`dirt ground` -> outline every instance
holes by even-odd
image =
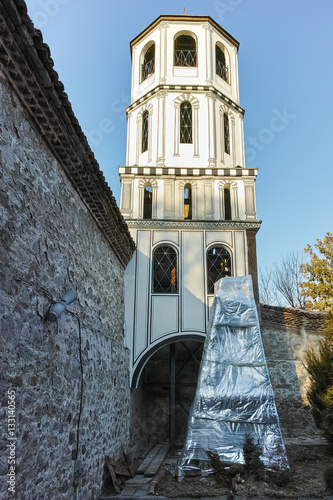
[[[214,474],[206,478],[198,476],[185,477],[183,481],[179,483],[169,472],[162,481],[158,483],[155,489],[155,493],[168,497],[186,497],[215,496],[236,494],[239,496],[259,496],[257,497],[270,496],[283,498],[303,496],[304,497],[326,497],[333,495],[333,491],[328,490],[323,475],[325,470],[330,466],[333,468],[333,447],[327,446],[286,445],[290,468],[290,477],[288,482],[282,479],[282,483],[286,482],[288,484],[273,484],[277,481],[267,476],[262,480],[256,480],[243,474],[241,475],[244,480],[244,482],[236,486],[237,490],[227,487],[220,486]]]

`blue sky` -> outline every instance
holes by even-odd
[[[44,40],[50,47],[53,60],[82,128],[90,140],[91,147],[119,204],[120,190],[117,166],[125,164],[126,140],[125,107],[130,103],[130,88],[131,68],[129,41],[161,14],[181,14],[185,2],[187,14],[209,15],[240,42],[239,59],[240,104],[246,110],[244,122],[247,168],[259,167],[256,189],[258,218],[264,221],[257,237],[259,268],[270,265],[291,251],[301,251],[307,243],[313,244],[332,229],[333,167],[332,163],[333,71],[333,2],[329,0],[314,1],[306,0],[243,0],[175,1],[127,0],[120,2],[108,0],[27,0],[28,11],[36,26],[42,30]],[[283,114],[284,126],[276,128],[274,118],[279,114]],[[107,128],[102,126],[107,119]]]

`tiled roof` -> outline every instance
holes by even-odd
[[[35,28],[27,13],[27,6],[23,0],[0,0],[0,67],[2,72],[22,103],[75,188],[121,263],[125,267],[134,252],[135,245],[117,204],[74,113],[63,85],[59,80],[48,46],[43,41],[42,33]]]

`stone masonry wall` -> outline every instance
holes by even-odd
[[[123,288],[123,269],[88,212],[16,99],[4,82],[0,79],[0,148],[1,266],[0,275],[1,333],[0,384],[2,401],[1,422],[7,423],[7,391],[15,391],[16,444],[15,449],[15,493],[8,494],[8,498],[43,500],[73,499],[74,461],[71,454],[76,450],[78,421],[80,417],[78,458],[85,464],[78,488],[78,498],[97,499],[102,481],[105,453],[118,458],[129,443],[129,426],[130,396],[128,367],[129,361],[123,338],[124,311]],[[66,311],[55,324],[43,319],[50,303],[47,292],[58,301],[67,290],[76,290],[79,299],[68,308],[80,317],[83,378],[82,412],[79,416],[81,389],[80,334],[78,319]],[[1,443],[1,488],[6,488],[8,464],[7,429],[4,425]],[[1,491],[0,498],[6,498],[5,491]]]
[[[285,438],[310,439],[320,438],[321,434],[316,427],[309,405],[306,394],[309,383],[309,377],[304,365],[304,356],[306,351],[310,349],[317,351],[323,335],[324,327],[323,314],[272,306],[261,305],[261,329],[264,348],[280,420],[282,431]]]

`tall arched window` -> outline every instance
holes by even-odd
[[[151,184],[147,184],[144,189],[144,200],[143,215],[143,219],[152,219],[152,188]]]
[[[224,113],[224,149],[226,154],[230,154],[230,134],[229,117],[227,113]]]
[[[166,245],[161,245],[154,250],[153,259],[153,293],[177,293],[178,288],[177,279],[177,252],[173,247]]]
[[[149,122],[149,112],[147,111],[145,111],[142,116],[142,146],[141,151],[142,153],[148,150],[148,142]]]
[[[224,246],[220,245],[215,246],[210,248],[207,252],[207,274],[208,280],[207,287],[209,295],[214,293],[214,284],[220,279],[224,277],[231,276],[231,257],[229,252]]]
[[[183,101],[180,106],[180,143],[192,143],[192,107],[189,101]]]
[[[191,186],[190,184],[186,184],[184,188],[184,219],[191,220],[192,218],[192,197]]]
[[[225,219],[226,221],[230,221],[232,217],[231,216],[231,202],[230,189],[228,188],[224,188],[224,209]]]
[[[143,58],[141,66],[141,83],[154,73],[155,69],[155,44],[153,43],[146,51]]]
[[[188,35],[180,35],[175,39],[174,50],[174,66],[185,66],[192,67],[197,65],[196,41],[192,36]]]
[[[217,44],[216,45],[216,74],[221,77],[221,78],[227,82],[229,82],[229,74],[228,67],[226,63],[226,59],[224,51],[223,52],[222,47]]]

